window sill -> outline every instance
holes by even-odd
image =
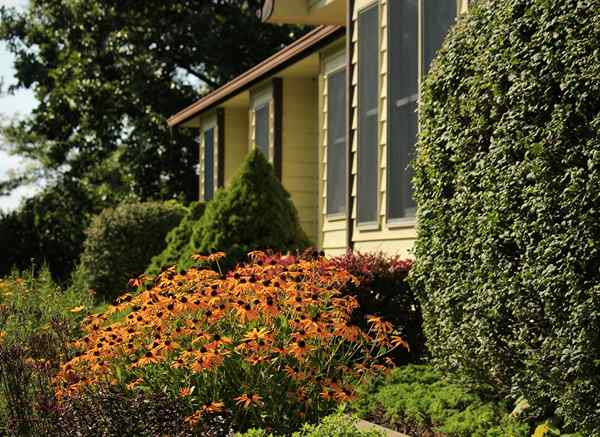
[[[380,226],[378,222],[367,222],[363,223],[358,223],[357,226],[357,230],[361,232],[366,231],[378,231],[380,230]]]
[[[326,214],[325,216],[326,220],[330,222],[346,220],[348,218],[347,217],[346,213],[342,212],[343,213],[338,213]]]
[[[411,228],[416,226],[417,222],[416,217],[405,217],[407,218],[392,219],[387,221],[386,226],[389,230],[390,229]]]

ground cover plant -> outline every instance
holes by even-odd
[[[121,296],[118,303],[102,314],[91,316],[83,326],[87,334],[74,344],[81,351],[76,357],[63,365],[55,381],[59,398],[66,399],[77,396],[88,388],[108,383],[132,391],[162,391],[184,399],[195,412],[188,417],[189,426],[201,426],[208,417],[223,413],[229,414],[234,429],[242,431],[252,426],[283,433],[291,432],[305,422],[312,422],[332,411],[336,404],[355,399],[355,386],[369,376],[382,373],[393,365],[388,355],[397,347],[406,347],[406,341],[395,332],[393,325],[378,317],[369,318],[370,328],[366,333],[350,321],[353,311],[359,305],[356,299],[338,291],[355,278],[325,258],[299,260],[291,256],[272,256],[256,251],[250,254],[251,262],[224,275],[217,264],[215,270],[192,268],[186,271],[166,270],[151,282],[139,277],[135,282],[143,291]],[[216,262],[224,256],[218,253],[208,256],[195,256],[197,262]]]
[[[332,415],[326,417],[316,424],[304,424],[300,430],[293,433],[291,437],[386,437],[383,432],[376,430],[359,430],[356,426],[356,419],[352,417],[345,415],[343,408],[340,411]],[[238,433],[234,437],[276,437],[275,434],[259,429],[252,429],[244,433]]]
[[[450,381],[439,372],[426,365],[409,365],[395,369],[385,378],[381,378],[366,385],[354,406],[360,416],[402,432],[417,436],[480,437],[527,437],[531,436],[530,425],[510,416],[511,408],[506,402],[482,399],[481,395],[460,383]]]
[[[450,33],[425,81],[420,108],[420,136],[415,167],[415,195],[419,208],[419,232],[415,247],[414,286],[420,294],[428,347],[436,363],[448,369],[456,369],[495,387],[499,393],[516,398],[523,395],[540,415],[563,417],[567,425],[589,435],[600,435],[600,269],[600,220],[600,77],[598,43],[600,36],[599,0],[494,0],[478,2]]]
[[[167,202],[125,202],[114,208],[105,209],[93,219],[86,233],[86,238],[80,264],[73,278],[78,287],[93,289],[97,294],[98,300],[110,301],[127,289],[128,279],[144,272],[154,255],[160,254],[165,248],[165,236],[179,224],[186,213],[186,209],[175,201]]]

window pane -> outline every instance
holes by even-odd
[[[328,91],[327,96],[328,101],[327,110],[327,204],[327,214],[344,213],[346,206],[346,119],[345,115],[346,101],[346,89],[345,70],[341,70],[328,76],[327,83],[327,87]]]
[[[388,180],[388,218],[393,219],[415,215],[415,202],[413,198],[411,181],[414,173],[410,165],[415,156],[415,144],[417,140],[417,127],[418,119],[416,111],[417,107],[416,101],[394,108],[391,112],[394,121],[390,122],[388,155],[389,159]]]
[[[207,201],[212,199],[214,194],[214,129],[210,128],[204,132],[204,200]]]
[[[379,85],[378,81],[379,47],[379,9],[375,7],[367,10],[359,15],[358,22],[359,37],[358,70],[358,118],[359,129],[358,136],[358,197],[357,202],[359,223],[372,222],[377,221],[378,169],[378,115]]]
[[[268,103],[258,107],[255,111],[255,140],[257,148],[260,150],[268,157],[269,145],[269,107]]]
[[[454,24],[457,12],[457,5],[456,0],[423,0],[423,40],[424,62],[425,73],[429,70],[431,63],[442,44],[451,26]]]
[[[389,3],[389,73],[390,77],[389,86],[388,148],[388,179],[387,190],[388,218],[391,219],[414,215],[415,203],[413,199],[411,186],[412,170],[409,165],[414,157],[415,145],[417,137],[418,119],[416,112],[418,91],[418,0],[397,0]]]

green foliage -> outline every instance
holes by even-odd
[[[20,274],[15,272],[0,281],[0,435],[36,435],[42,425],[49,420],[47,402],[53,395],[50,380],[53,371],[69,352],[71,340],[81,334],[80,323],[93,301],[91,294],[77,293],[74,289],[63,290],[55,284],[48,269],[44,268],[39,273],[33,268]],[[39,408],[43,403],[47,408]]]
[[[34,259],[39,264],[46,263],[55,279],[63,281],[67,279],[76,264],[82,249],[85,238],[85,230],[90,222],[89,214],[96,211],[101,201],[82,185],[78,183],[62,182],[46,188],[42,192],[27,200],[17,210],[5,213],[0,211],[0,245],[3,249],[0,255],[0,277],[9,274],[13,268],[21,270],[28,269]]]
[[[599,0],[495,0],[481,2],[458,24],[444,45],[424,85],[420,110],[421,129],[414,181],[419,209],[419,233],[415,248],[414,287],[421,292],[425,332],[431,353],[439,364],[467,372],[470,376],[494,385],[502,394],[524,395],[537,411],[550,416],[554,411],[570,425],[596,435],[600,433],[600,229],[600,63],[597,56],[600,31]]]
[[[234,264],[245,259],[247,253],[254,250],[271,250],[285,253],[290,250],[302,250],[310,244],[308,238],[300,226],[297,210],[291,200],[289,194],[277,179],[271,166],[261,152],[255,148],[247,157],[228,188],[217,192],[213,200],[209,203],[203,216],[194,228],[191,251],[204,254],[220,251],[226,252],[227,256],[226,264]],[[191,264],[190,249],[181,261],[182,266]]]
[[[384,437],[385,433],[375,430],[359,430],[356,426],[356,419],[343,414],[343,408],[338,413],[325,417],[319,424],[305,424],[302,429],[292,434],[292,437]],[[258,429],[251,429],[242,434],[238,433],[234,437],[275,437],[275,435],[264,430]]]
[[[46,336],[51,335],[56,324],[60,324],[72,336],[79,333],[79,326],[86,308],[90,308],[93,303],[92,295],[85,293],[81,293],[73,289],[62,290],[53,280],[47,267],[43,268],[38,272],[33,269],[19,273],[15,271],[5,278],[0,280],[0,319],[1,343],[8,346],[18,343],[29,343],[33,337],[40,339]]]
[[[106,209],[93,219],[88,230],[80,265],[74,277],[74,282],[81,286],[95,290],[100,298],[111,299],[115,297],[127,288],[128,280],[141,274],[145,269],[154,255],[165,249],[165,235],[179,224],[186,212],[185,208],[174,202],[163,202],[125,203],[115,208]]]
[[[186,214],[178,226],[173,229],[167,234],[165,242],[167,247],[158,255],[152,258],[151,263],[146,270],[146,274],[155,275],[159,273],[163,267],[169,267],[177,264],[182,257],[189,253],[188,248],[191,243],[193,232],[193,228],[195,224],[203,215],[205,208],[205,203],[195,202],[190,205]],[[188,257],[191,257],[191,252]]]
[[[319,424],[313,425],[305,424],[301,430],[293,434],[293,437],[386,437],[383,432],[376,430],[359,430],[356,426],[356,420],[341,413],[325,417]]]
[[[291,42],[304,31],[294,27],[262,23],[258,15],[262,0],[233,0],[200,2],[193,0],[88,0],[31,0],[22,12],[4,6],[0,8],[0,39],[15,57],[16,89],[32,89],[39,103],[30,118],[12,123],[3,131],[16,154],[30,158],[47,172],[59,173],[72,180],[90,178],[95,185],[121,183],[142,199],[165,199],[184,194],[188,200],[197,199],[198,179],[193,169],[198,160],[193,131],[182,129],[169,130],[166,119],[204,94],[240,74]],[[116,163],[116,173],[105,169],[106,162]]]
[[[356,403],[359,414],[404,432],[429,433],[433,431],[442,433],[451,437],[490,437],[529,436],[529,425],[518,421],[509,416],[505,403],[483,400],[477,393],[470,391],[463,386],[445,379],[441,373],[427,366],[409,365],[394,370],[387,378],[378,380],[363,388],[364,392]]]

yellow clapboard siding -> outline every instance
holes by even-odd
[[[323,249],[327,250],[331,248],[346,248],[346,233],[345,229],[341,230],[335,231],[330,231],[325,233],[323,239]]]
[[[237,172],[249,150],[248,141],[249,133],[249,115],[247,109],[235,108],[227,108],[225,111],[225,154],[224,165],[225,169],[224,180],[225,187],[228,187],[232,178]]]
[[[319,200],[317,198],[318,194],[313,191],[307,191],[305,188],[304,191],[299,191],[295,190],[293,191],[289,190],[293,201],[297,208],[310,208],[314,211],[315,207],[315,203]],[[304,220],[309,220],[316,221],[316,214],[314,214],[314,217],[308,217]]]
[[[388,228],[384,225],[383,229],[371,231],[360,231],[360,229],[355,229],[354,241],[376,241],[388,239],[399,240],[416,239],[416,225],[412,222],[407,222],[404,227],[392,228]]]
[[[331,220],[326,217],[325,220],[323,227],[323,230],[327,232],[345,230],[346,228],[346,219],[344,218],[339,219],[335,220]]]
[[[324,250],[326,256],[331,258],[332,257],[342,256],[345,255],[347,250],[345,246],[337,248],[326,248],[322,249]]]
[[[354,247],[354,251],[365,252],[375,252],[382,251],[390,255],[399,255],[406,258],[413,258],[412,251],[414,240],[397,240],[385,239],[385,240],[362,242],[355,242]]]
[[[282,182],[285,188],[290,192],[292,200],[297,208],[301,224],[304,230],[313,242],[318,240],[319,187],[318,142],[318,119],[315,110],[318,104],[318,85],[316,80],[309,78],[287,78],[283,78],[282,162]]]

